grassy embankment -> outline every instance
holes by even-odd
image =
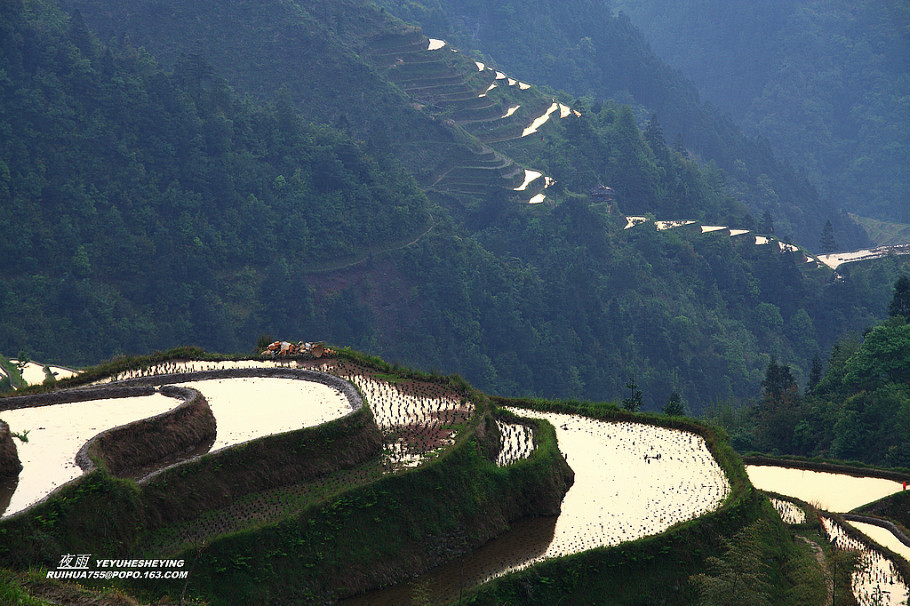
[[[608,548],[600,548],[566,557],[546,561],[529,569],[503,577],[481,587],[459,603],[477,605],[516,603],[527,604],[587,604],[604,603],[604,596],[609,596],[609,604],[691,604],[697,602],[697,590],[689,580],[691,576],[712,570],[709,557],[723,558],[729,539],[754,524],[757,529],[760,557],[769,564],[765,577],[769,584],[772,604],[823,604],[824,597],[818,568],[808,547],[795,542],[766,498],[752,487],[741,461],[720,429],[710,428],[688,419],[649,414],[632,414],[612,406],[572,402],[550,402],[535,400],[495,398],[496,404],[530,408],[541,411],[578,414],[604,420],[641,422],[693,432],[702,436],[730,482],[731,492],[718,510],[680,524],[660,534]],[[805,601],[806,594],[814,596],[813,601]]]

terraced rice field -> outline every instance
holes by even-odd
[[[197,389],[205,396],[217,421],[217,435],[211,451],[235,445],[264,436],[315,426],[341,417],[353,411],[346,397],[336,389],[320,383],[291,379],[255,377],[205,380],[177,384],[181,386]]]
[[[910,548],[899,540],[889,530],[873,524],[851,520],[849,524],[861,532],[880,545],[885,547],[896,553],[909,562],[910,562]]]
[[[823,516],[822,523],[830,541],[838,549],[856,551],[860,553],[860,565],[852,577],[852,591],[860,606],[870,606],[882,604],[889,606],[901,606],[907,604],[908,596],[908,587],[892,562],[876,551],[870,549],[865,545],[847,534],[841,526],[829,518]]]
[[[797,498],[826,511],[837,512],[847,512],[859,506],[879,499],[900,490],[902,486],[899,482],[877,478],[848,476],[850,475],[779,467],[747,465],[746,469],[751,481],[756,488]]]
[[[660,532],[679,522],[691,519],[717,508],[729,492],[729,483],[699,435],[637,423],[599,421],[585,417],[512,408],[510,412],[520,416],[545,419],[555,427],[559,446],[575,473],[575,482],[564,498],[558,518],[544,518],[518,521],[510,532],[472,553],[431,571],[415,580],[416,584],[430,592],[434,604],[455,599],[461,591],[511,571],[527,567],[546,558],[557,557],[632,540]],[[498,460],[506,464],[530,452],[533,434],[515,424],[499,424],[505,440]],[[410,602],[412,588],[406,584],[343,601],[346,606],[391,606]]]
[[[691,519],[717,508],[729,492],[729,484],[701,437],[690,433],[637,423],[600,421],[578,416],[513,409],[514,414],[547,420],[555,426],[559,445],[575,474],[575,483],[564,499],[552,542],[544,557],[556,557],[631,540],[658,533],[680,522]]]
[[[497,421],[497,426],[500,432],[501,440],[501,447],[497,457],[497,466],[507,466],[519,460],[527,458],[531,455],[534,449],[534,430],[530,426],[516,423],[512,424]]]
[[[45,366],[35,362],[28,362],[20,373],[24,381],[30,385],[40,385],[46,380]],[[77,373],[71,369],[57,366],[47,366],[56,380],[69,377]],[[6,372],[0,367],[0,377],[5,376]],[[15,359],[10,359],[10,362],[15,365],[19,361]]]
[[[11,515],[37,502],[64,484],[82,475],[83,471],[75,464],[75,455],[88,440],[105,430],[163,413],[179,405],[179,400],[156,394],[151,396],[94,400],[0,412],[13,432],[28,431],[28,443],[18,442],[17,447],[23,468],[16,480],[0,487],[0,507],[9,499],[3,515]],[[208,400],[217,422],[217,436],[211,450],[232,446],[261,437],[321,424],[353,412],[351,404],[341,391],[323,384],[305,380],[274,378],[238,378],[194,381],[183,385],[198,389]],[[260,362],[254,360],[245,362],[168,364],[145,371],[144,377],[156,369],[165,374],[175,371],[221,368],[260,367]]]
[[[800,507],[789,501],[773,498],[769,499],[780,516],[783,522],[790,525],[798,524],[802,524],[806,522],[806,515],[804,510]]]
[[[441,384],[407,379],[384,375],[347,361],[327,360],[313,364],[312,368],[334,375],[354,383],[362,392],[375,417],[376,422],[386,439],[386,461],[393,469],[416,466],[427,457],[453,443],[459,428],[469,420],[475,409],[474,404]]]
[[[146,396],[77,402],[0,412],[0,417],[9,424],[12,432],[27,432],[27,442],[17,441],[18,454],[23,467],[16,482],[7,486],[6,491],[10,500],[3,513],[3,518],[16,513],[37,502],[62,485],[82,475],[83,471],[75,464],[75,455],[87,440],[105,430],[165,412],[179,405],[181,401],[159,394]],[[0,510],[5,498],[0,492]]]
[[[902,488],[901,483],[890,480],[770,466],[750,466],[746,467],[751,481],[757,488],[797,498],[826,511],[845,512],[898,491]],[[827,536],[836,548],[857,551],[861,553],[861,567],[853,576],[852,587],[854,595],[861,606],[876,604],[907,604],[908,587],[891,560],[846,533],[843,528],[830,518],[822,516],[822,522]],[[849,522],[874,541],[907,558],[910,550],[887,530],[868,524]],[[788,524],[801,523],[790,517],[795,505],[774,498],[772,502],[781,514],[782,519]]]

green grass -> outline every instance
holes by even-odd
[[[4,569],[0,569],[0,604],[7,606],[49,606],[53,603],[38,598],[32,597],[26,589],[22,587],[17,576],[10,571]]]
[[[863,227],[870,239],[877,245],[888,245],[905,244],[910,243],[910,224],[883,221],[871,218],[859,216],[851,213],[850,216]]]

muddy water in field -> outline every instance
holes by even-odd
[[[217,425],[217,435],[212,451],[261,437],[317,425],[339,418],[351,412],[351,408],[346,398],[340,391],[323,384],[304,380],[256,377],[206,380],[183,383],[179,385],[195,388],[205,396],[214,414]]]
[[[107,429],[166,412],[180,404],[179,400],[158,394],[147,396],[86,401],[0,412],[14,433],[28,431],[26,444],[16,439],[18,454],[23,466],[15,489],[5,510],[0,510],[4,517],[17,512],[42,499],[58,487],[81,475],[82,471],[75,463],[75,455],[88,439]],[[0,507],[4,499],[0,495]]]
[[[809,503],[818,505],[823,510],[834,512],[847,512],[859,506],[879,499],[900,490],[903,486],[899,482],[878,478],[862,477],[772,466],[763,466],[747,465],[746,469],[751,482],[756,488],[794,497]]]
[[[406,585],[367,594],[344,604],[407,605],[415,593],[429,597],[431,603],[438,604],[457,598],[459,592],[489,579],[530,565],[547,557],[556,557],[636,539],[663,531],[678,522],[690,519],[717,508],[730,489],[726,479],[701,437],[691,433],[634,423],[606,422],[570,415],[511,409],[517,415],[545,419],[555,426],[560,449],[575,473],[575,482],[566,495],[558,518],[527,520],[516,523],[511,531],[484,548],[418,578]]]

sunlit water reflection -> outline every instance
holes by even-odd
[[[750,480],[756,488],[797,498],[827,511],[836,512],[846,512],[867,503],[880,499],[901,489],[901,484],[896,481],[869,477],[856,477],[848,475],[772,466],[747,465],[746,470]]]
[[[75,464],[75,455],[87,440],[105,430],[165,412],[179,405],[181,400],[157,394],[144,396],[76,402],[7,411],[0,413],[13,432],[28,432],[26,443],[17,440],[16,445],[22,466],[17,485],[2,516],[9,516],[39,501],[58,487],[80,476],[84,472]]]
[[[410,584],[371,593],[343,602],[350,605],[369,604],[378,606],[408,603],[414,590],[428,595],[433,604],[456,599],[459,592],[489,579],[543,560],[637,539],[664,531],[676,523],[691,519],[717,508],[729,492],[729,484],[701,437],[691,433],[636,423],[600,421],[580,416],[509,409],[519,416],[545,419],[555,426],[559,447],[575,474],[575,482],[564,498],[559,518],[520,521],[507,534],[481,549],[418,578]]]

